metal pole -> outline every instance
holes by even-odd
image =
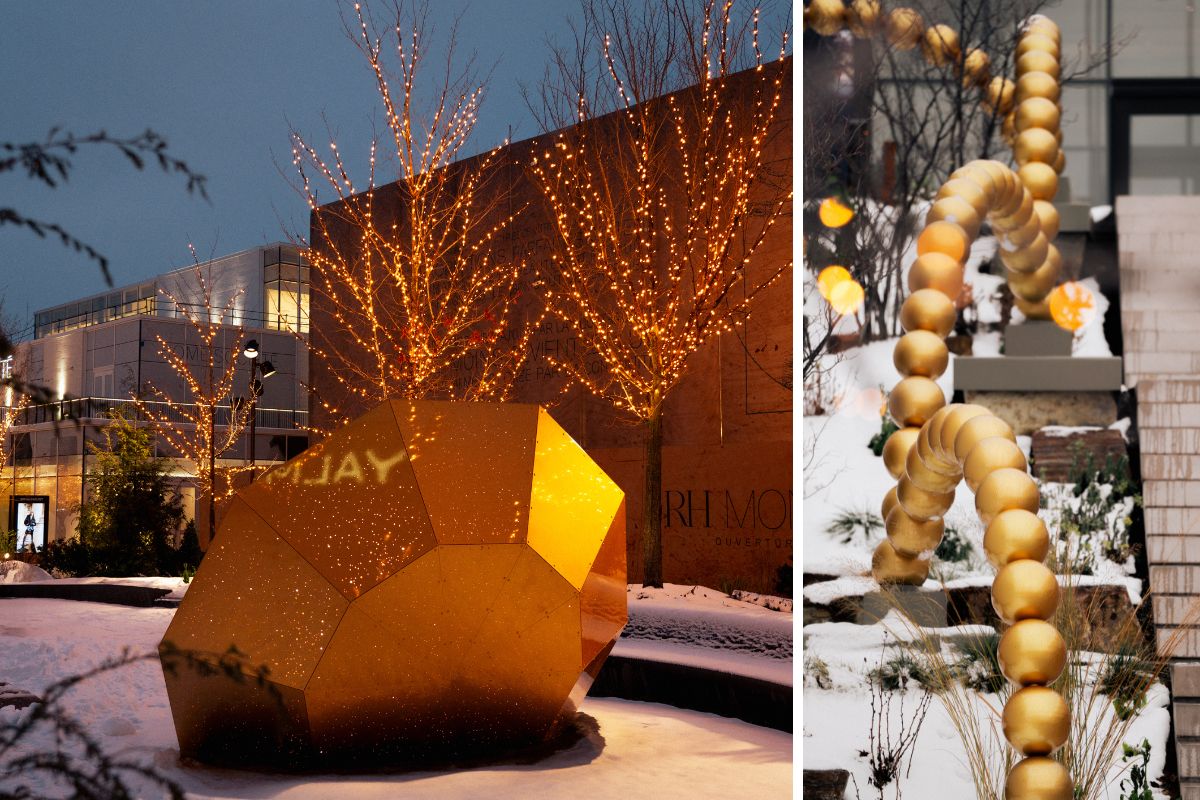
[[[250,435],[249,446],[250,475],[252,481],[255,473],[256,416],[257,394],[254,383],[258,368],[258,355],[254,355],[251,359],[249,394],[250,404],[249,437]]]

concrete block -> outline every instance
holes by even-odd
[[[1182,380],[1148,380],[1139,385],[1137,395],[1140,402],[1165,402],[1200,403],[1200,381]]]
[[[1200,535],[1186,535],[1180,536],[1147,534],[1147,557],[1150,562],[1157,565],[1175,564],[1200,563]]]
[[[967,402],[982,404],[1011,426],[1018,435],[1031,435],[1039,429],[1048,425],[1085,426],[1107,427],[1117,420],[1117,407],[1109,392],[1027,392],[967,390],[964,394]],[[970,359],[960,359],[957,364]]]
[[[1149,570],[1149,581],[1152,594],[1194,594],[1200,587],[1200,566],[1170,565],[1150,565]]]
[[[1200,596],[1191,596],[1166,595],[1152,597],[1154,622],[1156,626],[1184,626],[1191,627],[1200,623]]]
[[[1003,357],[959,357],[954,362],[954,386],[956,390],[1024,392],[1106,392],[1118,390],[1122,384],[1122,363],[1119,357],[1098,358],[1001,356]]]
[[[1200,698],[1200,663],[1176,663],[1171,666],[1171,675],[1173,695],[1177,701],[1183,698]]]
[[[927,592],[914,587],[897,586],[889,589],[888,593],[870,592],[863,596],[857,619],[858,624],[874,624],[880,621],[892,610],[897,610],[910,621],[923,627],[944,627],[948,626],[947,605],[947,596],[944,591]]]
[[[1146,480],[1143,485],[1143,499],[1148,506],[1172,507],[1191,507],[1200,506],[1200,481],[1182,480]]]
[[[1200,534],[1200,509],[1162,508],[1145,508],[1144,515],[1146,531],[1149,536],[1159,535],[1170,536]]]
[[[1159,454],[1146,454],[1141,457],[1141,474],[1144,480],[1179,479],[1200,479],[1200,455],[1191,455],[1177,454],[1173,455]],[[1139,416],[1139,426],[1141,421]]]
[[[1151,428],[1140,432],[1139,436],[1141,453],[1149,453],[1192,454],[1200,451],[1200,429],[1155,429]]]
[[[1011,324],[1006,327],[1004,338],[1004,352],[1006,357],[1019,356],[1070,356],[1072,347],[1073,337],[1071,333],[1051,321],[1037,320],[1028,320],[1020,324]]]
[[[1186,403],[1147,403],[1144,407],[1139,405],[1138,427],[1185,427],[1200,428],[1200,404]]]
[[[1164,627],[1156,625],[1156,641],[1159,655],[1177,658],[1200,658],[1200,630],[1191,627],[1181,628]],[[1190,724],[1185,735],[1193,735],[1200,736],[1200,704],[1188,711]],[[1177,731],[1182,731],[1179,716],[1176,716]],[[1178,703],[1175,707],[1178,715],[1181,707]]]

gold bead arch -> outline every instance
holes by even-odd
[[[1050,546],[1047,528],[1037,515],[1040,494],[1010,426],[978,404],[948,404],[936,380],[948,366],[949,352],[944,340],[954,325],[967,256],[985,217],[998,237],[999,254],[1018,308],[1030,319],[1049,319],[1048,296],[1058,282],[1063,262],[1054,242],[1060,223],[1053,202],[1065,160],[1061,147],[1061,34],[1056,23],[1039,14],[1025,20],[1016,50],[1016,81],[990,75],[988,56],[977,48],[963,51],[957,32],[945,25],[926,26],[918,13],[907,7],[885,12],[876,0],[813,0],[805,11],[805,23],[827,36],[845,26],[860,38],[881,33],[893,47],[905,51],[919,46],[931,64],[956,66],[966,85],[980,87],[983,102],[1004,119],[1005,138],[1012,144],[1016,171],[997,161],[975,160],[955,171],[939,190],[917,242],[917,257],[908,274],[909,295],[901,309],[902,336],[894,349],[894,363],[902,378],[889,394],[888,409],[900,429],[889,438],[882,456],[896,484],[884,498],[882,508],[887,536],[873,554],[873,575],[880,584],[919,585],[925,581],[959,482],[965,479],[985,529],[984,550],[997,572],[992,587],[993,607],[1007,627],[998,646],[1002,671],[1017,686],[1004,707],[1001,725],[1010,744],[1022,757],[1006,777],[1005,800],[1071,800],[1074,786],[1064,765],[1051,757],[1068,739],[1071,715],[1063,696],[1050,687],[1066,665],[1066,643],[1051,622],[1060,597],[1057,577],[1043,563]]]

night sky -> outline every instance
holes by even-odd
[[[306,231],[307,207],[290,186],[289,123],[323,143],[326,118],[343,153],[358,167],[364,162],[375,122],[383,119],[368,66],[345,35],[333,0],[210,0],[205,2],[3,3],[0,16],[0,142],[38,141],[55,125],[82,135],[103,128],[113,135],[132,136],[150,127],[167,138],[172,153],[206,176],[211,203],[186,192],[184,179],[154,169],[139,173],[108,149],[80,151],[69,185],[46,190],[18,173],[0,173],[0,206],[12,206],[25,215],[59,223],[108,257],[117,286],[191,263],[189,241],[203,257],[222,255],[285,238],[287,230]],[[538,133],[520,93],[520,82],[535,83],[542,75],[547,54],[546,36],[560,38],[568,34],[567,15],[578,13],[573,0],[432,0],[440,32],[463,10],[458,39],[464,55],[474,50],[482,69],[494,68],[481,118],[468,150],[473,153],[500,142],[512,127],[514,140]],[[54,242],[41,240],[24,229],[0,227],[0,290],[5,315],[24,326],[34,310],[105,290],[97,265]]]

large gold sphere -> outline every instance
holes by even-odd
[[[984,51],[978,48],[971,48],[964,56],[962,64],[962,83],[965,88],[976,86],[984,86],[990,80],[990,58]]]
[[[935,429],[940,429],[940,423],[944,417],[954,407],[946,406],[941,409],[922,427],[915,446],[918,456],[926,467],[932,471],[943,475],[953,477],[956,481],[961,478],[961,470],[956,462],[943,459],[936,453],[932,443],[932,437],[936,436]]]
[[[942,66],[955,60],[959,52],[959,38],[957,32],[950,26],[943,24],[936,24],[927,29],[921,41],[921,49],[924,56],[931,64]]]
[[[872,35],[879,26],[882,13],[880,3],[876,0],[855,0],[845,9],[845,22],[848,29],[858,38],[866,38]]]
[[[966,421],[960,428],[954,440],[952,453],[957,464],[964,465],[969,455],[981,441],[994,437],[1001,437],[1015,444],[1016,438],[1010,426],[1000,418],[990,414],[976,416]]]
[[[941,541],[944,531],[944,522],[940,520],[927,521],[914,519],[907,514],[902,507],[893,509],[885,521],[887,536],[898,555],[914,558],[924,556],[927,560]]]
[[[1044,51],[1029,51],[1017,59],[1016,66],[1016,73],[1019,77],[1023,75],[1035,72],[1042,72],[1050,75],[1057,81],[1061,75],[1061,68],[1057,59],[1052,55]]]
[[[1004,141],[1010,145],[1014,142],[1017,133],[1016,122],[1016,108],[1004,116],[1001,126],[1001,135]]]
[[[911,483],[916,487],[924,491],[936,494],[943,494],[954,490],[960,479],[958,474],[948,475],[930,469],[921,458],[918,444],[909,450],[905,464],[905,473]]]
[[[1002,77],[993,77],[989,82],[985,90],[985,104],[992,114],[998,116],[1006,114],[1013,109],[1015,94],[1015,83],[1010,79]]]
[[[1058,130],[1060,122],[1060,112],[1055,102],[1045,98],[1034,97],[1016,105],[1015,129],[1018,133],[1034,128],[1040,128],[1053,131]]]
[[[1012,271],[1019,272],[1032,272],[1044,263],[1048,254],[1049,242],[1043,233],[1039,232],[1032,243],[1020,249],[1010,251],[1000,248],[999,253],[1001,262]]]
[[[884,584],[920,585],[924,582],[929,570],[930,564],[929,560],[905,557],[896,552],[889,540],[884,538],[875,549],[872,558],[872,574],[877,583]]]
[[[896,344],[893,353],[894,365],[900,374],[906,376],[915,375],[936,378],[942,375],[948,366],[949,352],[944,340],[934,333],[919,330],[904,334]]]
[[[976,491],[976,509],[980,519],[986,525],[990,524],[997,514],[1006,510],[1020,508],[1036,513],[1039,506],[1039,495],[1036,482],[1027,472],[1010,468],[1003,468],[992,471],[981,483]]]
[[[882,459],[887,470],[893,479],[899,479],[904,473],[906,461],[909,451],[915,443],[920,431],[920,427],[904,427],[893,432],[885,442],[882,451]]]
[[[1018,134],[1014,148],[1014,155],[1019,165],[1035,161],[1047,164],[1052,164],[1059,151],[1059,144],[1053,132],[1042,128],[1031,128]]]
[[[994,224],[1005,230],[1014,230],[1026,224],[1033,214],[1034,198],[1022,184],[1020,190],[1016,193],[1018,197],[1013,210],[1007,214],[997,215]],[[1020,181],[1014,176],[1014,180]]]
[[[935,202],[931,207],[926,217],[926,225],[936,222],[943,221],[953,223],[964,231],[972,241],[977,237],[981,226],[982,218],[969,203],[958,197],[947,197]]]
[[[1061,88],[1056,78],[1049,73],[1036,71],[1026,73],[1020,76],[1017,81],[1015,93],[1015,100],[1018,105],[1028,98],[1041,97],[1056,102],[1060,99]]]
[[[940,338],[945,338],[953,329],[957,316],[957,311],[952,300],[943,292],[936,289],[920,289],[910,294],[901,307],[900,322],[905,331],[926,331],[934,334]]]
[[[1014,509],[999,513],[987,527],[983,540],[984,552],[989,562],[998,569],[1014,561],[1021,560],[1043,561],[1050,549],[1049,535],[1045,524],[1036,514],[1024,509]]]
[[[963,465],[963,476],[971,491],[977,491],[980,484],[991,472],[1002,468],[1027,469],[1027,461],[1019,446],[1009,439],[997,436],[988,438],[978,442],[970,451]]]
[[[968,420],[983,415],[991,415],[990,411],[985,407],[975,404],[962,404],[947,414],[941,423],[936,439],[932,438],[930,442],[938,456],[946,461],[954,460],[957,465],[954,455],[954,441],[962,427]]]
[[[810,27],[822,36],[831,36],[837,33],[842,28],[844,20],[844,6],[842,0],[812,0],[806,9],[806,14]]]
[[[1021,37],[1017,46],[1016,55],[1018,59],[1023,55],[1030,52],[1040,51],[1050,54],[1057,60],[1061,59],[1060,47],[1054,39],[1038,33],[1031,33]]]
[[[1066,643],[1053,625],[1043,620],[1027,619],[1016,622],[1000,638],[998,657],[1002,673],[1011,681],[1022,686],[1037,684],[1048,685],[1056,680],[1065,666],[1067,655]]]
[[[1015,560],[998,570],[992,585],[992,601],[993,607],[1000,619],[1010,625],[1025,619],[1049,620],[1054,614],[1059,601],[1059,586],[1053,572],[1039,562],[1031,560]]]
[[[1040,221],[1032,214],[1029,220],[1023,225],[1011,230],[1002,232],[1006,243],[1016,249],[1028,247],[1036,240],[1038,234],[1042,232]]]
[[[953,490],[945,493],[928,492],[915,485],[905,476],[900,478],[897,487],[897,495],[900,507],[904,509],[910,517],[920,520],[936,520],[942,518],[952,505],[955,493]]]
[[[894,48],[900,51],[905,51],[913,49],[921,38],[924,27],[923,21],[919,13],[912,8],[902,7],[893,10],[888,16],[886,22],[886,35],[889,42]]]
[[[1060,149],[1059,153],[1058,153],[1052,166],[1057,174],[1061,175],[1065,168],[1066,162],[1065,152]]]
[[[1036,302],[1026,300],[1019,296],[1015,296],[1014,300],[1014,304],[1028,320],[1049,320],[1053,318],[1048,303],[1045,299]]]
[[[881,505],[881,518],[886,520],[892,510],[898,506],[897,486],[892,486],[885,495]]]
[[[917,258],[911,267],[908,278],[908,288],[912,293],[924,289],[934,289],[941,292],[952,300],[956,300],[962,292],[964,273],[963,265],[958,261],[942,253],[928,253]]]
[[[888,396],[888,409],[894,421],[902,427],[911,426],[919,428],[939,409],[945,405],[945,396],[942,389],[930,378],[919,376],[912,376],[901,379],[893,388]]]
[[[966,231],[957,224],[943,220],[928,223],[917,238],[917,250],[918,256],[936,252],[944,254],[960,262],[965,261],[970,248],[970,240]]]
[[[986,216],[990,208],[987,192],[974,181],[966,177],[958,177],[946,181],[940,188],[934,199],[941,199],[945,197],[958,197],[969,203],[980,217]]]
[[[1029,162],[1021,166],[1018,171],[1020,178],[1035,200],[1041,200],[1052,201],[1057,191],[1059,178],[1052,164]]]
[[[1039,221],[1041,229],[1048,239],[1052,241],[1056,238],[1060,228],[1060,214],[1052,202],[1044,200],[1034,200],[1034,212]]]
[[[1054,690],[1041,686],[1029,686],[1014,692],[1005,705],[1002,715],[1002,724],[1005,736],[1016,750],[1026,756],[1050,755],[1065,743],[1070,731],[1070,710],[1062,696]]]
[[[1055,759],[1047,757],[1029,757],[1018,762],[1010,771],[1006,780],[1004,800],[1074,800],[1074,783],[1066,767]]]
[[[1022,29],[1022,33],[1027,34],[1032,34],[1036,33],[1047,37],[1053,40],[1057,43],[1061,44],[1061,31],[1058,24],[1049,17],[1039,13],[1030,16],[1026,21]]]
[[[966,178],[976,183],[984,192],[989,210],[994,208],[996,200],[1003,184],[997,181],[997,177],[991,170],[984,167],[985,162],[981,160],[975,160],[961,167],[951,174],[951,179]]]
[[[1010,288],[1015,295],[1031,302],[1036,302],[1046,298],[1058,283],[1061,276],[1062,266],[1062,259],[1057,248],[1052,245],[1048,248],[1046,259],[1040,268],[1030,273],[1009,272],[1007,277]]]

